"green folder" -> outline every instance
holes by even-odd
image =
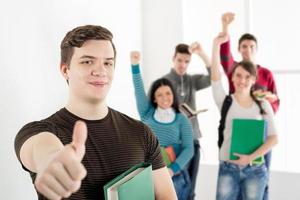
[[[258,148],[264,143],[264,141],[266,130],[266,122],[265,120],[243,119],[233,119],[232,126],[232,130],[230,154],[230,160],[237,160],[238,158],[239,157],[233,155],[233,153],[247,154],[251,154],[253,152]],[[261,164],[265,161],[264,160],[263,156],[261,156],[252,161],[252,164]]]
[[[120,175],[110,181],[104,185],[105,200],[155,200],[154,190],[154,186],[152,176],[152,165],[145,163],[141,163],[134,166]]]

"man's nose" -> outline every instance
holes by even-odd
[[[97,63],[94,68],[92,74],[95,76],[105,76],[106,74],[106,68],[104,64],[105,63]]]

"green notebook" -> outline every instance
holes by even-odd
[[[154,188],[152,176],[152,164],[141,163],[134,166],[120,175],[110,181],[104,185],[105,200],[154,200],[155,198],[154,192]]]
[[[243,119],[233,119],[232,130],[231,146],[230,151],[230,160],[237,160],[238,158],[239,157],[233,155],[233,153],[247,154],[251,154],[253,152],[258,148],[264,143],[264,141],[266,130],[266,122],[265,120]],[[262,164],[264,161],[263,155],[252,161],[252,164]]]

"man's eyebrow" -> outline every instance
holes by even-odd
[[[88,55],[84,55],[79,58],[80,59],[87,59],[85,58],[93,59],[97,59],[95,58],[97,57]],[[109,58],[105,58],[105,60],[114,60],[114,57],[107,57]]]
[[[114,57],[107,57],[109,58],[105,58],[105,60],[114,60]]]
[[[88,55],[84,55],[79,58],[81,59],[83,59],[87,58],[92,59],[96,59],[96,57]]]

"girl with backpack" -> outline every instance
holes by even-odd
[[[217,185],[217,189],[216,200],[236,200],[240,191],[241,191],[243,200],[262,200],[264,191],[269,179],[266,167],[264,163],[252,164],[254,160],[270,151],[277,143],[277,131],[275,126],[273,110],[269,102],[263,99],[258,100],[251,91],[256,79],[256,69],[253,63],[249,61],[243,61],[236,64],[232,70],[232,80],[235,90],[236,91],[228,96],[233,99],[224,121],[223,140],[220,144],[219,159],[220,160]],[[267,125],[266,138],[264,143],[251,153],[246,155],[235,153],[234,155],[239,158],[236,160],[230,160],[230,153],[232,126],[233,119],[246,119],[265,120]],[[220,33],[214,40],[213,44],[211,78],[214,101],[221,112],[223,103],[227,95],[223,86],[220,69],[221,68],[219,51],[220,53],[220,45],[228,40],[228,34]],[[249,47],[248,51],[251,51],[251,47]]]

